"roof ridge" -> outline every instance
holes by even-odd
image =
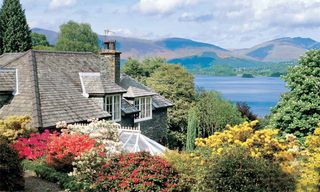
[[[15,61],[16,61],[26,55],[30,52],[31,52],[30,49],[29,51],[23,52],[22,53],[22,54],[10,61],[1,66],[2,67],[4,68],[5,67]],[[7,53],[3,54],[2,54],[0,58],[6,54]],[[11,54],[15,54],[13,53],[8,53]]]
[[[63,51],[51,50],[53,51],[49,50],[33,50],[33,49],[30,51],[37,53],[49,53],[64,54],[75,54],[84,55],[88,55],[93,54],[91,55],[96,55],[95,53],[91,52],[84,52],[68,51]]]

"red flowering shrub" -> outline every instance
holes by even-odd
[[[64,134],[58,137],[52,137],[51,141],[48,143],[46,151],[46,163],[56,169],[56,170],[68,172],[72,171],[72,161],[73,163],[75,157],[79,156],[83,153],[87,151],[88,151],[94,147],[96,142],[95,139],[91,139],[88,135],[80,135],[79,133],[67,134],[69,133],[64,133]]]
[[[28,138],[19,138],[17,142],[13,144],[13,148],[17,150],[19,155],[19,158],[25,158],[29,160],[33,160],[43,156],[45,153],[46,147],[52,136],[57,136],[58,134],[59,133],[55,133],[51,134],[48,130],[46,130],[42,133],[31,133]]]
[[[102,166],[102,172],[99,173],[96,184],[98,191],[120,191],[118,192],[127,191],[175,191],[178,180],[178,174],[176,170],[166,161],[156,156],[152,156],[148,153],[144,152],[140,152],[138,153],[129,153],[125,154],[117,155],[111,158],[108,163]]]

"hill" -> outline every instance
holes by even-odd
[[[122,52],[122,58],[125,60],[130,57],[138,58],[142,58],[158,56],[166,58],[170,63],[179,63],[191,71],[204,73],[208,72],[209,73],[218,69],[224,71],[227,69],[237,73],[244,70],[256,71],[256,69],[263,69],[268,71],[267,75],[270,74],[275,70],[279,68],[283,69],[282,72],[287,68],[287,64],[291,65],[303,54],[308,50],[313,49],[320,49],[320,43],[310,38],[295,37],[293,38],[287,37],[276,39],[259,44],[250,48],[233,50],[228,50],[213,44],[205,43],[183,38],[168,38],[157,40],[150,40],[135,38],[116,36],[108,36],[108,38],[116,40],[118,49]],[[56,41],[59,34],[56,32],[39,28],[35,28],[31,31],[46,35],[50,44],[55,44]],[[101,45],[106,36],[98,35]],[[277,66],[278,65],[286,65],[284,66]]]
[[[320,48],[320,43],[312,39],[308,38],[294,37],[295,38],[286,37],[282,38],[276,39],[259,44],[253,47],[248,49],[244,49],[234,50],[233,54],[237,56],[246,56],[252,59],[267,62],[278,62],[285,61],[296,60],[308,50],[312,49],[316,49]]]

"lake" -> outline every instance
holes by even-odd
[[[261,117],[265,116],[266,114],[270,113],[270,109],[276,105],[280,98],[281,93],[286,92],[285,84],[286,83],[279,78],[275,77],[257,77],[253,78],[231,77],[210,76],[200,75],[195,75],[195,85],[198,87],[202,87],[208,90],[214,90],[219,92],[227,99],[235,103],[238,102],[246,102],[251,108],[253,112]]]

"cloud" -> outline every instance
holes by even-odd
[[[177,19],[181,22],[206,22],[211,20],[215,17],[212,16],[214,15],[210,13],[201,15],[196,15],[188,13],[184,13]]]
[[[159,15],[161,15],[171,13],[178,8],[184,7],[188,6],[193,5],[199,2],[199,0],[140,0],[135,6],[134,4],[134,9],[144,14]]]
[[[69,7],[75,4],[76,2],[76,0],[51,0],[50,4],[49,5],[49,9],[53,10],[56,9],[62,8],[65,7]]]

